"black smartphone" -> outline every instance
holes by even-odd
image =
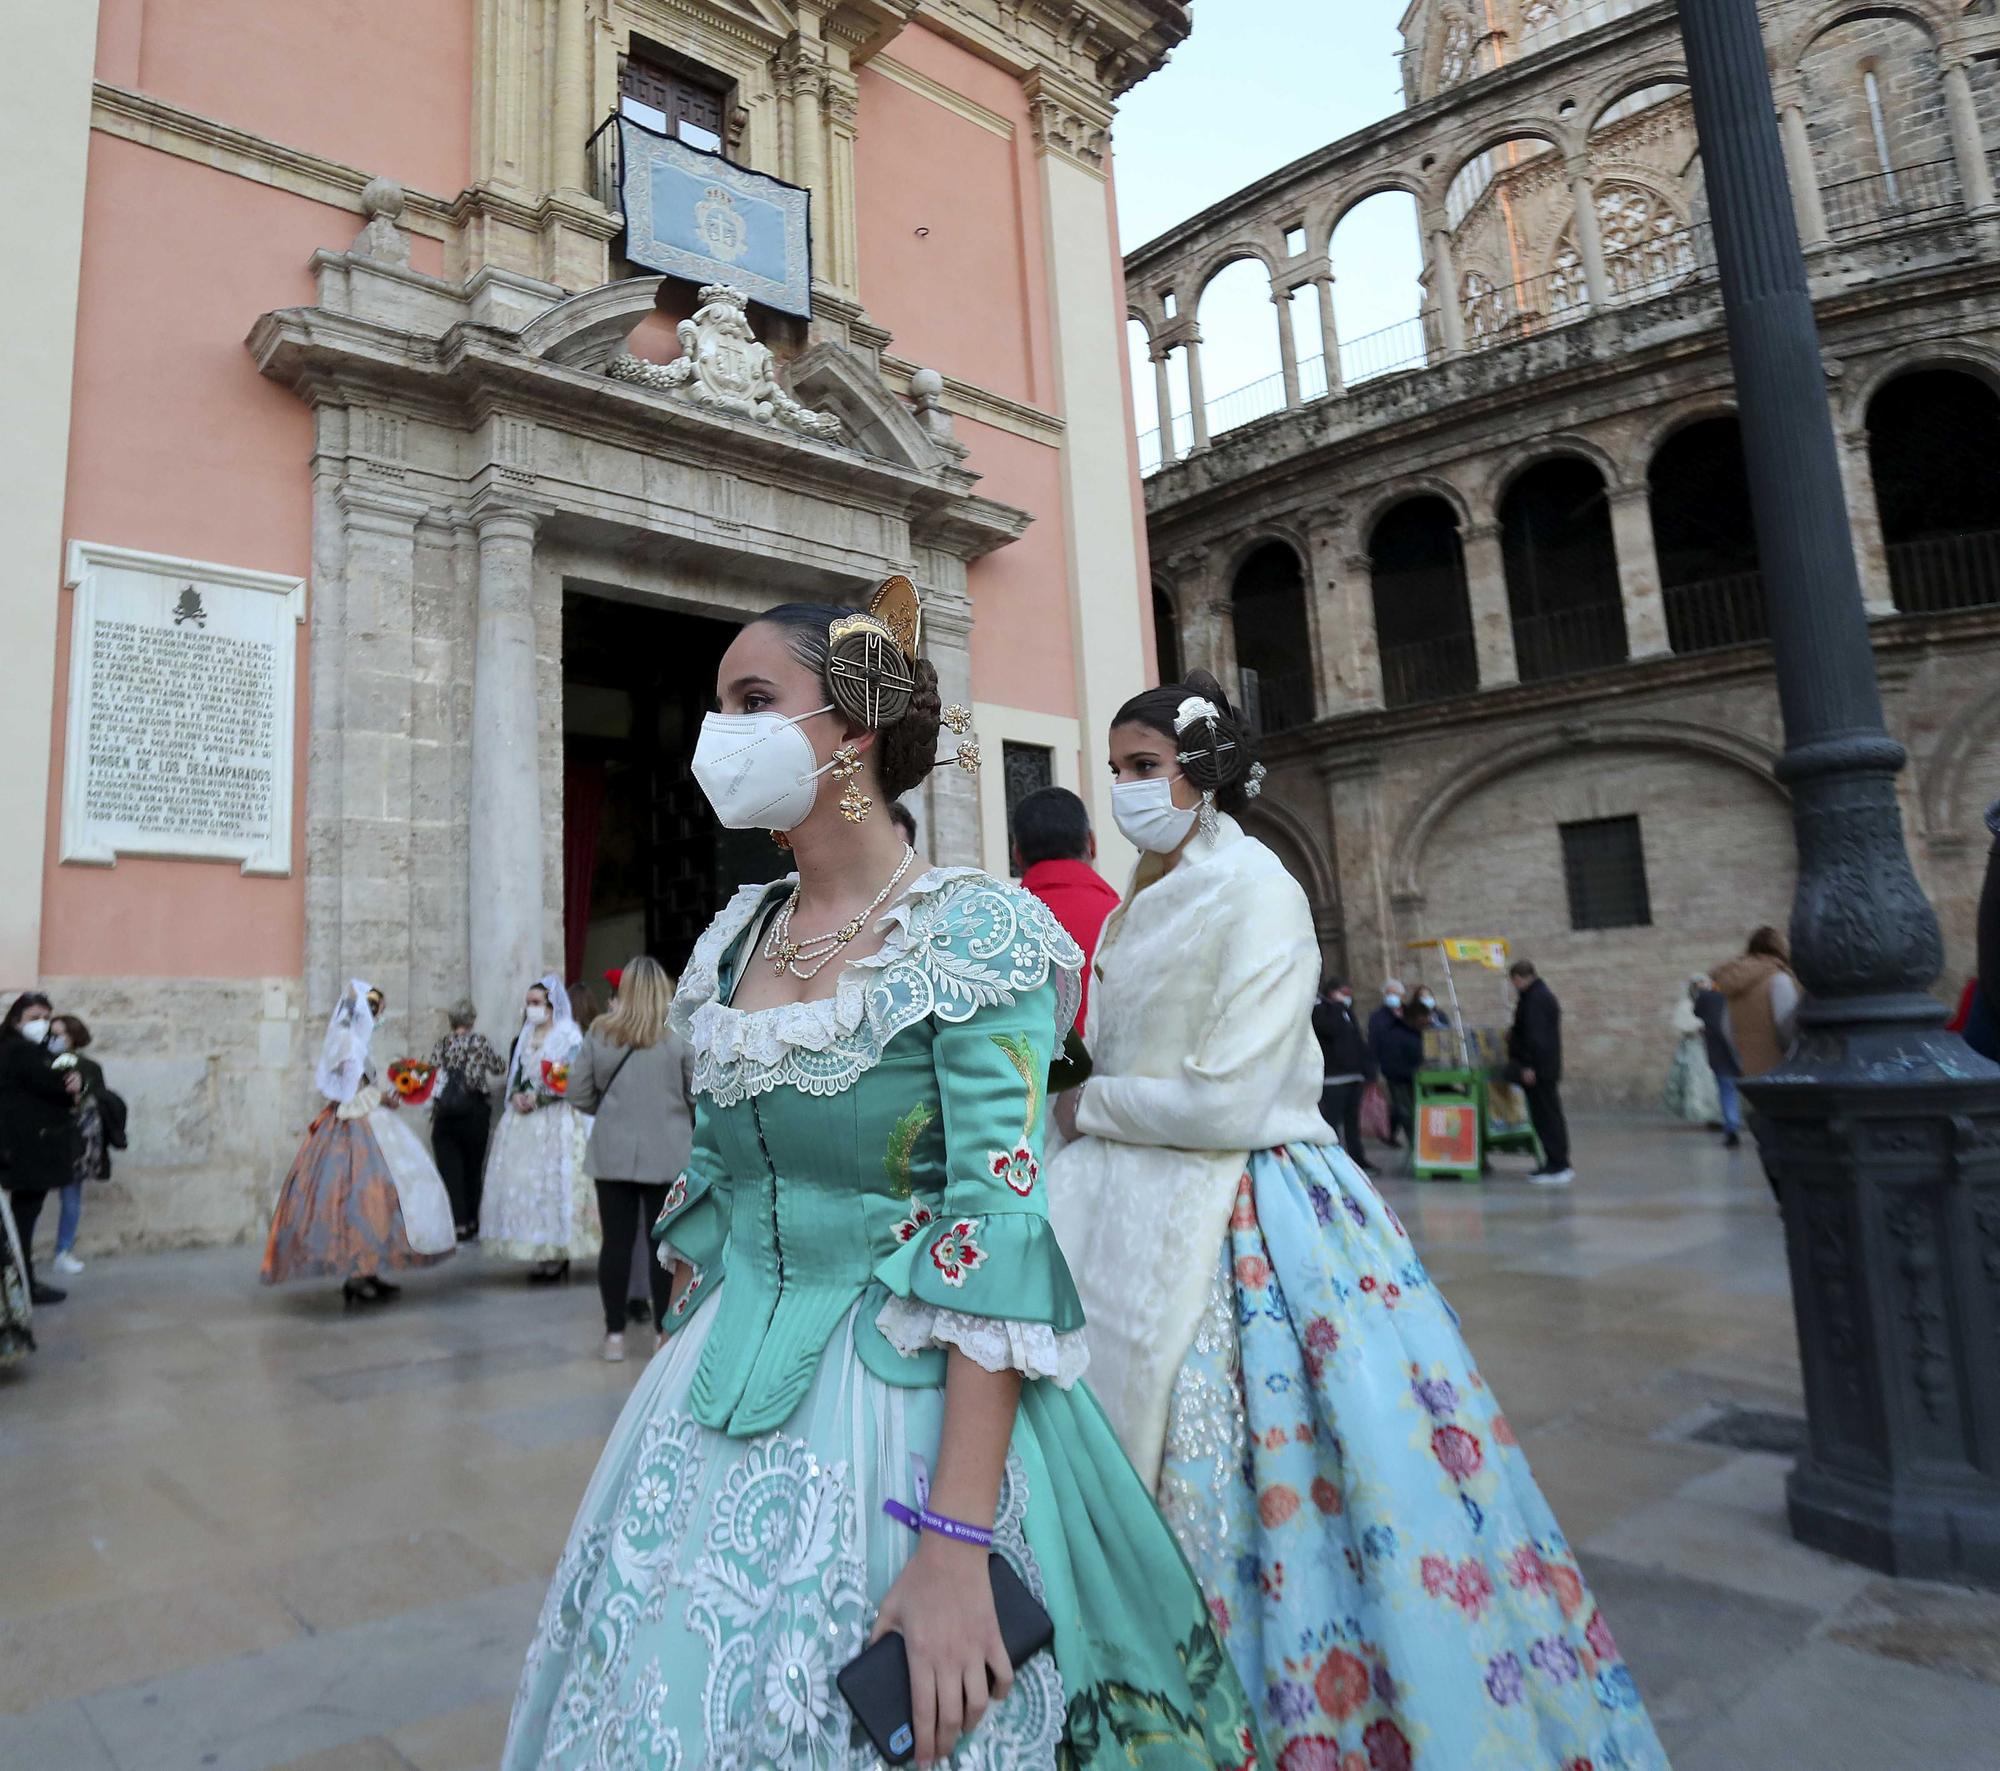
[[[890,1632],[865,1650],[838,1673],[836,1683],[857,1721],[883,1759],[890,1765],[907,1765],[914,1757],[911,1690],[905,1645],[900,1632]],[[1053,1642],[1054,1622],[1001,1554],[989,1555],[989,1571],[998,1623],[1011,1664],[1017,1669]]]

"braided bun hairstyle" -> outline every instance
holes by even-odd
[[[1215,678],[1206,671],[1195,670],[1182,682],[1147,690],[1125,703],[1114,717],[1113,725],[1138,724],[1162,735],[1176,746],[1186,776],[1198,789],[1214,792],[1217,809],[1233,815],[1241,813],[1250,803],[1250,775],[1258,760],[1256,741]],[[1219,712],[1213,723],[1201,719],[1179,733],[1175,725],[1182,703],[1193,696],[1208,700]]]
[[[880,728],[872,754],[879,785],[887,798],[898,799],[928,777],[935,765],[943,708],[936,669],[927,658],[918,658],[913,665],[915,690],[907,710],[897,722]],[[757,621],[783,628],[794,656],[818,676],[823,686],[828,682],[830,626],[843,617],[861,612],[844,606],[814,603],[794,603],[778,606],[756,617]]]

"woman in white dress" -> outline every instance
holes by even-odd
[[[270,1227],[260,1278],[268,1285],[304,1277],[341,1277],[344,1303],[382,1302],[397,1295],[401,1288],[382,1279],[381,1271],[435,1265],[456,1251],[456,1236],[448,1195],[428,1149],[407,1122],[393,1092],[382,1094],[368,1070],[370,1043],[383,1000],[381,991],[358,979],[349,981],[330,1018],[314,1080],[327,1104],[315,1118],[283,1184]]]
[[[1129,702],[1110,733],[1117,823],[1145,853],[1126,899],[1099,939],[1087,1037],[1094,1072],[1055,1109],[1069,1142],[1047,1167],[1050,1215],[1083,1303],[1092,1387],[1189,1558],[1278,1769],[1666,1771],[1633,1680],[1513,1437],[1404,1229],[1319,1116],[1323,1061],[1309,1020],[1322,962],[1306,897],[1272,852],[1234,821],[1261,783],[1250,736],[1211,677],[1199,676]]]
[[[1707,1056],[1705,1028],[1693,1005],[1701,993],[1713,987],[1705,976],[1692,976],[1678,996],[1670,1018],[1677,1041],[1662,1099],[1667,1113],[1695,1125],[1714,1126],[1723,1122],[1718,1086]]]
[[[600,1241],[597,1209],[583,1159],[589,1126],[567,1099],[567,1070],[582,1048],[582,1034],[572,1016],[569,995],[559,978],[549,973],[530,986],[508,1072],[505,1109],[495,1130],[486,1168],[482,1214],[482,1247],[499,1257],[533,1262],[531,1284],[568,1279],[571,1259],[595,1255]]]

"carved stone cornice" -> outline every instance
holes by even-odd
[[[924,23],[988,60],[1022,76],[1037,68],[1056,71],[1097,90],[1106,105],[1159,67],[1191,30],[1190,7],[1181,0],[924,0],[918,12]]]
[[[1046,70],[1037,70],[1023,82],[1038,154],[1055,154],[1097,174],[1103,171],[1112,113],[1109,104],[1098,99],[1087,87]]]

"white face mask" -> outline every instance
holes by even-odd
[[[531,1004],[526,1007],[525,1018],[529,1025],[539,1025],[547,1021],[550,1011],[546,1005],[538,1004]]]
[[[745,715],[708,714],[703,721],[690,769],[724,828],[791,830],[804,821],[815,803],[818,778],[833,765],[818,765],[810,740],[798,729],[802,721],[833,710],[831,704],[793,719],[771,711]]]
[[[45,1018],[20,1021],[19,1030],[30,1042],[39,1045],[45,1041],[50,1031],[51,1022]]]
[[[1197,814],[1194,809],[1176,807],[1172,799],[1172,781],[1181,777],[1160,777],[1114,784],[1112,791],[1113,819],[1126,838],[1145,851],[1168,855],[1179,849],[1195,825]]]
[[[1391,993],[1383,996],[1384,1005],[1392,1010],[1400,1008],[1403,998],[1398,994]]]

